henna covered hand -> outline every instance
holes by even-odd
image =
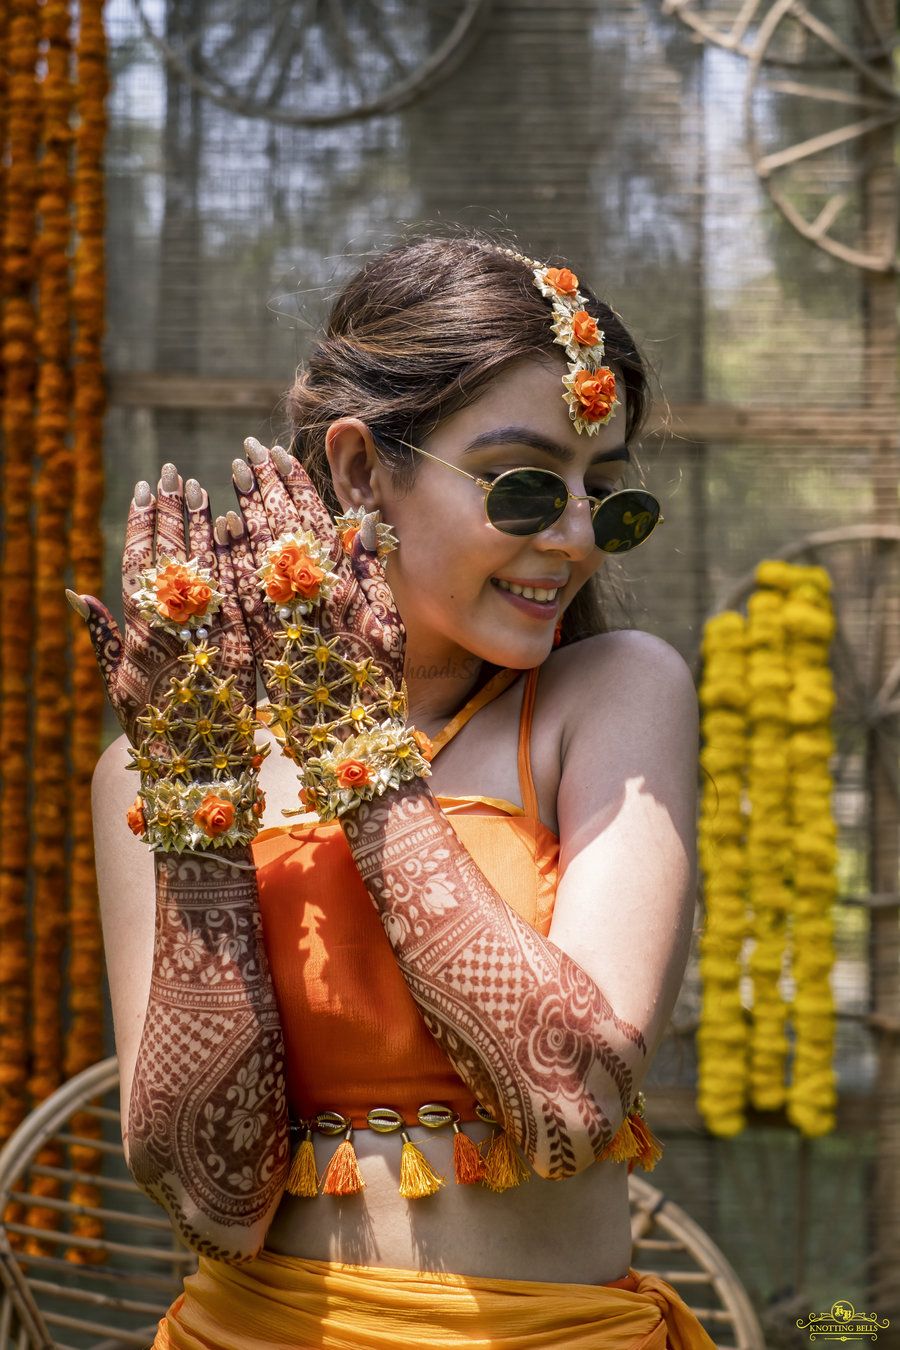
[[[277,446],[274,453],[290,462],[287,474],[280,471],[271,452],[252,439],[245,442],[252,464],[237,464],[235,487],[247,531],[230,543],[234,575],[255,658],[270,697],[274,721],[284,730],[284,754],[301,764],[334,736],[345,739],[357,713],[365,726],[385,717],[405,720],[406,702],[403,674],[405,631],[377,556],[376,513],[340,532],[302,466]]]
[[[231,681],[236,692],[253,709],[256,689],[253,656],[237,597],[227,539],[213,533],[207,492],[201,488],[201,506],[188,512],[188,549],[185,544],[182,480],[173,466],[165,466],[157,495],[141,507],[132,498],[126,528],[122,567],[124,636],[106,605],[91,595],[75,597],[82,604],[74,605],[85,618],[107,694],[129,741],[135,747],[146,734],[138,719],[169,696],[172,681],[185,677],[185,640],[177,631],[186,624],[201,641],[204,628],[211,653],[210,666],[221,678]],[[148,618],[148,608],[139,602],[147,569],[155,570],[159,616],[168,626],[158,626]],[[217,589],[223,597],[218,605],[209,593]]]

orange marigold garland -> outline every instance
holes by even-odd
[[[101,594],[103,569],[103,544],[99,509],[104,493],[102,445],[105,396],[102,351],[105,307],[103,158],[106,128],[107,61],[102,0],[80,0],[77,49],[75,158],[73,192],[76,238],[73,262],[72,305],[75,319],[73,357],[73,503],[70,548],[73,571],[72,588],[79,593]],[[96,661],[85,625],[69,614],[73,654],[72,681],[74,708],[71,725],[71,760],[72,766],[68,999],[69,1028],[65,1052],[65,1075],[72,1076],[103,1056],[103,958],[97,894],[90,797],[91,778],[100,747],[105,695],[96,677]],[[73,1132],[88,1139],[100,1134],[100,1119],[84,1111],[73,1118]],[[99,1170],[100,1155],[93,1149],[72,1147],[72,1164],[81,1171]],[[69,1199],[78,1204],[97,1206],[101,1193],[88,1183],[72,1186]],[[72,1220],[72,1231],[83,1236],[99,1236],[103,1228],[93,1216],[78,1216]],[[66,1252],[70,1261],[102,1260],[102,1253],[76,1248]]]
[[[3,653],[0,693],[0,753],[3,765],[3,792],[0,816],[0,1142],[5,1141],[27,1113],[28,1025],[27,872],[30,826],[28,808],[30,705],[30,660],[33,635],[31,496],[33,409],[36,367],[32,289],[34,277],[33,243],[39,108],[35,75],[38,44],[37,12],[32,0],[10,0],[7,55],[8,87],[6,206],[2,252],[3,293],[2,360],[6,375],[2,422],[4,445],[2,489],[5,545],[0,568],[0,643]],[[5,1217],[21,1219],[21,1208],[10,1205]]]
[[[65,574],[67,557],[66,527],[72,463],[68,443],[69,377],[69,172],[71,91],[68,0],[44,0],[40,13],[44,73],[39,85],[42,127],[36,243],[38,315],[37,340],[39,359],[35,437],[36,462],[35,511],[35,598],[36,620],[34,682],[35,717],[32,760],[33,802],[32,854],[31,1061],[30,1090],[34,1103],[43,1102],[60,1084],[63,1058],[62,977],[66,932],[66,840],[63,828],[69,794],[66,735],[69,706],[65,688],[67,609],[59,578]],[[34,1204],[26,1217],[31,1228],[58,1228],[60,1211]],[[36,1176],[30,1188],[35,1196],[59,1197],[61,1187],[56,1177]],[[59,1167],[65,1162],[59,1145],[43,1148],[35,1160],[43,1167]],[[31,1238],[25,1248],[37,1254],[54,1254],[56,1249]]]

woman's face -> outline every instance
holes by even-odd
[[[443,465],[419,455],[413,488],[398,493],[385,466],[367,455],[368,491],[359,458],[353,466],[346,438],[329,437],[329,452],[338,495],[344,505],[378,506],[401,546],[385,558],[385,572],[407,631],[408,666],[414,675],[417,664],[431,668],[473,656],[501,666],[530,668],[541,663],[552,648],[555,626],[576,593],[607,558],[595,545],[588,502],[570,502],[558,520],[540,533],[525,537],[503,534],[486,520],[483,489],[445,465],[449,463],[486,480],[518,466],[549,468],[561,476],[572,494],[603,496],[618,487],[629,459],[624,444],[625,412],[624,382],[618,379],[620,403],[609,422],[592,436],[576,431],[562,396],[565,363],[529,357],[509,368],[473,403],[449,417],[419,447],[447,462]],[[509,585],[550,593],[530,599],[509,591]]]

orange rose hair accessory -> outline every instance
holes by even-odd
[[[499,251],[527,265],[532,271],[535,285],[551,303],[553,312],[552,329],[556,335],[555,340],[563,346],[568,360],[568,374],[562,378],[566,391],[563,396],[569,407],[569,415],[578,432],[592,435],[609,421],[617,404],[615,374],[604,363],[604,335],[594,318],[587,312],[585,299],[578,290],[578,277],[568,268],[550,267],[510,249],[500,247]]]

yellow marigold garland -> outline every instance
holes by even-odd
[[[69,704],[64,685],[66,666],[67,607],[60,581],[67,567],[66,530],[72,463],[68,443],[69,377],[69,172],[71,88],[68,0],[44,0],[40,13],[44,73],[39,85],[42,126],[36,250],[38,311],[37,340],[39,359],[35,437],[37,480],[35,490],[35,604],[36,614],[34,686],[35,716],[32,759],[33,805],[32,849],[31,1062],[30,1089],[33,1102],[44,1101],[61,1082],[63,1058],[62,979],[66,932],[66,840],[64,828],[69,794],[66,733]],[[26,1221],[35,1228],[58,1228],[59,1210],[32,1205]],[[35,1196],[59,1197],[61,1184],[54,1177],[36,1176],[30,1188]],[[47,1145],[36,1157],[41,1167],[59,1167],[65,1162],[59,1145]],[[54,1254],[55,1249],[31,1238],[25,1248],[37,1254]]]
[[[73,194],[76,236],[73,264],[72,305],[75,319],[73,359],[73,446],[74,468],[71,550],[74,589],[79,593],[101,594],[103,570],[103,543],[99,507],[104,495],[103,442],[105,391],[102,357],[105,305],[103,156],[106,130],[107,53],[102,0],[80,0],[77,46],[76,125]],[[103,957],[97,892],[90,799],[91,778],[100,746],[105,693],[96,678],[96,662],[86,628],[67,608],[73,653],[72,680],[74,709],[71,724],[72,798],[70,810],[71,852],[69,931],[69,1030],[65,1052],[65,1074],[69,1078],[103,1056]],[[95,1150],[72,1147],[72,1164],[85,1173],[99,1169],[101,1155]],[[99,1137],[101,1121],[93,1115],[81,1112],[73,1118],[72,1131],[83,1137]],[[72,1186],[69,1198],[75,1203],[97,1206],[101,1202],[99,1189],[85,1183]],[[79,1216],[72,1221],[73,1233],[91,1237],[102,1236],[102,1224],[92,1216]],[[80,1262],[102,1260],[103,1252],[74,1248],[65,1253],[70,1260]]]
[[[787,708],[790,683],[786,652],[783,571],[787,564],[761,563],[756,574],[759,589],[748,600],[748,668],[750,736],[749,745],[747,854],[753,941],[749,962],[753,991],[750,1094],[752,1103],[758,1110],[775,1110],[784,1105],[788,1042],[787,1029],[788,1007],[782,991],[791,896],[788,884],[790,868],[790,829],[787,815],[789,782],[787,747]]]
[[[828,1133],[835,1127],[836,1081],[834,1066],[835,1007],[830,981],[835,956],[833,908],[837,897],[837,829],[831,808],[833,784],[829,763],[834,748],[830,725],[835,699],[828,657],[835,626],[830,597],[830,578],[822,567],[794,567],[785,612],[792,686],[788,707],[790,784],[794,897],[793,901],[794,1057],[787,1107],[788,1119],[808,1137]]]
[[[4,1141],[24,1118],[29,1105],[27,1086],[28,1060],[27,1029],[29,1013],[27,883],[30,826],[28,805],[30,708],[29,697],[33,621],[31,499],[33,412],[36,365],[32,289],[34,277],[33,245],[39,105],[35,74],[38,44],[37,12],[32,0],[10,0],[7,44],[8,90],[6,204],[2,250],[3,293],[2,352],[5,380],[2,422],[5,451],[3,458],[4,547],[0,577],[0,643],[3,653],[0,693],[0,753],[3,765],[3,792],[0,819],[0,1142]],[[22,1219],[20,1206],[8,1206],[6,1219]],[[16,1235],[9,1235],[14,1246],[22,1245]]]
[[[700,689],[704,744],[700,759],[705,775],[702,786],[699,837],[699,856],[703,878],[704,926],[700,941],[702,1000],[698,1038],[698,1106],[710,1131],[728,1137],[743,1129],[747,1084],[748,1021],[741,1004],[739,973],[742,947],[749,928],[746,906],[746,863],[742,806],[746,752],[746,623],[740,613],[725,611],[708,621],[703,640],[703,676]]]
[[[777,561],[760,564],[745,626],[741,615],[727,612],[709,620],[703,642],[704,665],[700,696],[703,713],[703,766],[711,776],[702,791],[698,849],[704,881],[705,918],[700,961],[703,997],[698,1043],[698,1105],[711,1132],[729,1136],[743,1128],[747,1063],[746,1023],[740,1000],[742,943],[747,934],[745,896],[750,902],[752,945],[749,961],[753,992],[749,1076],[750,1099],[758,1111],[787,1107],[788,1119],[807,1136],[827,1133],[835,1120],[834,1009],[829,980],[834,958],[832,905],[836,896],[836,828],[831,809],[832,783],[828,765],[833,746],[829,724],[835,701],[827,655],[834,626],[827,572]],[[786,1075],[789,1013],[795,1037],[790,1087]],[[782,992],[790,960],[795,992],[790,1002]]]

